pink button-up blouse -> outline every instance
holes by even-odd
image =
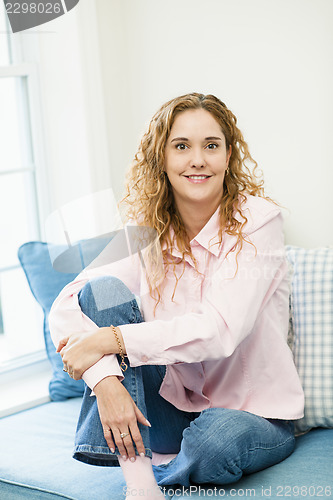
[[[179,260],[174,270],[171,264],[164,283],[162,299],[153,315],[155,300],[150,296],[138,254],[109,264],[89,266],[72,282],[65,287],[54,302],[49,318],[52,339],[56,346],[62,337],[75,332],[92,332],[97,329],[95,323],[82,313],[78,303],[78,293],[88,280],[98,276],[113,275],[122,280],[133,293],[141,297],[141,309],[145,322],[120,326],[130,365],[134,367],[147,364],[168,365],[160,390],[160,395],[178,408],[187,411],[199,411],[212,407],[222,407],[246,411],[268,418],[297,419],[303,416],[304,395],[291,353],[286,341],[288,329],[289,303],[288,270],[284,249],[283,220],[279,207],[263,198],[249,195],[241,208],[248,220],[243,229],[243,234],[249,242],[244,242],[236,261],[237,250],[227,253],[236,245],[236,237],[223,233],[222,244],[218,244],[218,209],[190,244],[201,275],[197,273],[191,260],[186,257],[184,267],[179,250],[174,246],[168,251]],[[115,355],[106,355],[83,374],[83,379],[92,389],[101,380],[110,375],[123,376]],[[173,299],[176,277],[180,276]],[[243,222],[238,212],[236,217]]]

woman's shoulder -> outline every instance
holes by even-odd
[[[256,230],[274,218],[281,214],[281,208],[274,202],[264,197],[247,194],[245,199],[240,199],[239,209],[242,211],[237,213],[236,218],[242,222],[244,222],[244,217],[246,217],[247,221],[244,227],[244,231],[248,234]]]
[[[273,211],[274,212],[279,213],[281,210],[278,204],[271,200],[261,196],[255,196],[248,194],[246,194],[243,200],[240,198],[240,205],[242,210],[248,210],[253,213],[259,213],[263,215],[267,214]]]

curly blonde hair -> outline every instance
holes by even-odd
[[[211,113],[219,124],[225,137],[227,151],[231,145],[231,155],[228,168],[225,174],[221,195],[219,215],[219,243],[222,242],[223,231],[230,235],[237,235],[237,242],[232,251],[238,248],[237,255],[241,251],[244,239],[242,229],[247,222],[247,218],[242,214],[241,203],[246,200],[246,194],[260,196],[275,202],[264,195],[262,173],[256,173],[258,165],[249,152],[248,146],[236,124],[237,120],[235,116],[222,101],[213,95],[205,95],[198,93],[190,93],[173,99],[164,104],[153,117],[142,139],[132,165],[126,176],[126,194],[120,203],[125,202],[128,207],[126,211],[127,217],[138,225],[151,227],[156,230],[161,248],[166,248],[162,251],[165,277],[170,264],[174,264],[173,271],[176,278],[176,283],[172,298],[173,301],[178,281],[185,270],[185,254],[189,255],[197,270],[197,263],[192,253],[189,238],[186,232],[184,224],[175,204],[171,184],[164,172],[165,146],[175,119],[178,114],[187,110],[203,109]],[[179,278],[176,273],[176,261],[167,251],[174,243],[182,254],[183,270]],[[154,312],[161,299],[161,290],[159,286],[155,288],[157,296]],[[155,275],[152,285],[148,279],[151,295],[155,283],[162,281]],[[235,218],[236,212],[241,213],[243,223]],[[175,241],[171,241],[170,230],[171,225],[173,229]],[[152,252],[152,262],[157,254]],[[248,164],[253,164],[252,173]]]

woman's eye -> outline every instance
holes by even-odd
[[[208,149],[212,149],[212,150],[217,148],[219,146],[215,143],[211,143],[206,146]]]
[[[185,150],[187,148],[186,144],[182,143],[180,143],[176,145],[176,149],[181,150]]]

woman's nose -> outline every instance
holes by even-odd
[[[201,148],[197,148],[192,150],[191,165],[191,166],[195,167],[200,168],[205,166],[205,160],[203,152]]]

